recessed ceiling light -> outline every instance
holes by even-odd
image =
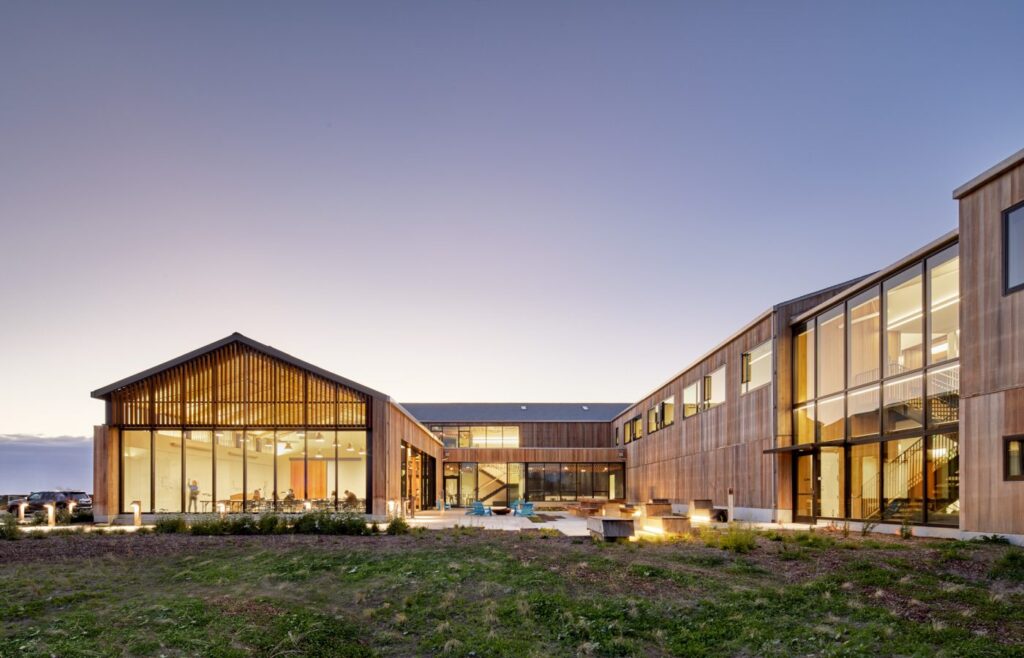
[[[526,410],[527,408],[527,406],[525,405],[521,405],[521,410]]]
[[[582,408],[585,411],[589,410],[589,407],[587,405],[583,405]]]

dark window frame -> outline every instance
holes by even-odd
[[[1010,435],[1003,437],[1003,469],[1004,481],[1024,481],[1024,435]],[[1010,452],[1009,448],[1011,443],[1020,443],[1019,458],[1021,462],[1020,467],[1021,475],[1015,476],[1010,475]]]
[[[1010,287],[1009,276],[1009,247],[1008,240],[1010,215],[1020,210],[1024,210],[1024,200],[1002,211],[1001,216],[1001,236],[1003,295],[1006,296],[1024,289],[1024,281]]]

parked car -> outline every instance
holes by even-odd
[[[31,514],[38,511],[44,511],[47,504],[55,504],[57,510],[67,509],[69,501],[75,501],[75,512],[92,511],[92,498],[83,491],[41,491],[31,493],[28,497],[10,501],[7,507],[8,513],[17,514],[19,505],[24,502],[28,504],[25,510],[26,514]]]

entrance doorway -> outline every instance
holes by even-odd
[[[814,501],[815,497],[814,458],[813,453],[795,454],[794,463],[794,503],[793,520],[799,522],[809,522],[813,520],[814,514]]]
[[[459,480],[459,476],[444,476],[444,490],[445,504],[455,507],[459,505],[460,497]]]

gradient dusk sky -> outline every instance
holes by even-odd
[[[771,305],[882,267],[956,227],[952,188],[1024,146],[1024,2],[769,2],[52,3],[7,1],[0,11],[0,435],[85,436],[103,416],[89,391],[237,331],[405,401],[634,401]]]

